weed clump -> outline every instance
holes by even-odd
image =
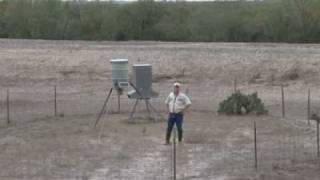
[[[234,93],[225,100],[222,101],[219,105],[218,113],[221,114],[234,115],[249,114],[253,114],[260,115],[267,114],[268,112],[264,105],[262,101],[258,96],[257,92],[248,95],[244,94],[239,91],[235,92],[237,93]]]

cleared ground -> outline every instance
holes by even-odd
[[[171,83],[177,79],[183,81],[183,88],[188,91],[194,102],[192,111],[185,118],[185,136],[184,143],[177,146],[177,167],[178,179],[298,179],[320,179],[320,166],[316,154],[314,122],[309,127],[306,122],[306,88],[312,88],[312,110],[317,112],[319,105],[319,89],[320,45],[255,44],[231,43],[172,43],[150,42],[97,42],[61,41],[0,40],[0,85],[2,89],[1,96],[0,163],[0,179],[170,179],[172,174],[172,147],[162,145],[166,126],[165,121],[154,123],[138,119],[139,123],[127,123],[131,102],[122,96],[122,114],[109,114],[103,118],[97,129],[93,129],[93,122],[103,102],[105,92],[110,86],[110,69],[109,60],[113,58],[129,58],[130,64],[139,63],[149,63],[153,65],[154,75],[154,89],[161,93],[161,97],[153,102],[157,109],[162,110],[164,98],[170,90]],[[218,103],[232,92],[233,80],[237,76],[238,88],[245,93],[257,91],[270,110],[270,116],[224,116],[215,114]],[[11,93],[12,122],[9,126],[5,124],[5,92],[8,87]],[[52,86],[57,84],[59,91],[59,117],[52,118]],[[287,119],[280,118],[281,110],[279,84],[286,84]],[[257,121],[258,141],[258,172],[254,167],[253,121]],[[116,109],[112,105],[111,112]]]

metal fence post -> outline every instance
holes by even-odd
[[[256,121],[254,121],[254,145],[255,159],[255,167],[256,171],[258,168],[258,164],[257,149],[257,132],[256,125]]]
[[[55,84],[54,89],[54,115],[56,118],[57,114],[57,88]]]
[[[320,121],[318,118],[317,123],[317,157],[320,157],[320,153],[319,140],[320,140],[319,133],[319,127]]]
[[[176,130],[174,127],[173,132],[173,180],[176,180]]]
[[[310,126],[310,111],[311,105],[310,100],[311,102],[310,97],[310,89],[308,89],[308,98],[307,111],[308,111],[307,114],[308,125]]]
[[[10,124],[10,92],[8,88],[7,90],[7,99],[6,103],[7,109],[7,124]]]
[[[285,118],[285,107],[284,92],[284,87],[282,83],[281,85],[281,89],[282,103],[282,118]]]
[[[237,91],[237,78],[235,78],[234,81],[234,93],[238,92]]]

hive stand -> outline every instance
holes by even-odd
[[[136,108],[138,104],[140,101],[144,101],[145,103],[146,108],[150,119],[154,119],[152,120],[156,121],[156,115],[157,115],[163,119],[164,119],[162,115],[154,108],[150,102],[150,98],[144,97],[136,87],[130,81],[130,84],[132,87],[137,93],[139,97],[136,100],[129,117],[129,122],[133,122],[133,117],[136,111]]]
[[[103,114],[104,115],[107,111],[107,105],[111,96],[112,93],[114,89],[117,91],[118,101],[118,113],[120,113],[120,95],[121,95],[123,90],[119,85],[117,82],[115,82],[113,87],[111,88],[110,89],[108,94],[106,98],[102,107],[102,108],[98,114],[97,118],[94,125],[95,129],[100,120]]]

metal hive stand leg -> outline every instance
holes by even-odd
[[[148,102],[149,106],[152,111],[156,114],[163,119],[165,119],[162,114],[159,113],[152,105],[148,100]],[[154,121],[156,121],[155,119]]]
[[[146,108],[149,114],[150,114],[149,104],[149,100],[147,99],[145,99],[145,102]]]
[[[151,111],[150,110],[150,106],[149,108],[150,104],[150,103],[149,99],[145,99],[145,103],[148,114],[150,119],[153,119],[155,122],[155,117],[153,117],[153,115]]]
[[[117,113],[120,114],[121,109],[120,105],[121,107],[120,98],[120,94],[118,91],[117,96],[118,100],[117,98],[118,104],[118,109]]]
[[[111,88],[108,94],[101,110],[97,117],[94,127],[96,128],[96,127],[102,116],[106,111],[106,107],[112,93],[113,89],[114,88]]]
[[[133,119],[133,116],[136,110],[136,106],[137,106],[139,101],[141,100],[137,99],[136,100],[136,101],[131,112],[129,119],[130,123]]]
[[[162,119],[163,117],[160,113],[159,114],[156,110],[151,104],[149,100],[150,99],[144,99],[146,107],[149,117],[149,118],[154,120],[155,121],[156,121],[155,114],[161,117]],[[133,122],[133,116],[136,110],[137,104],[138,106],[139,101],[144,100],[142,99],[136,99],[136,101],[131,112],[129,119],[130,122]]]

